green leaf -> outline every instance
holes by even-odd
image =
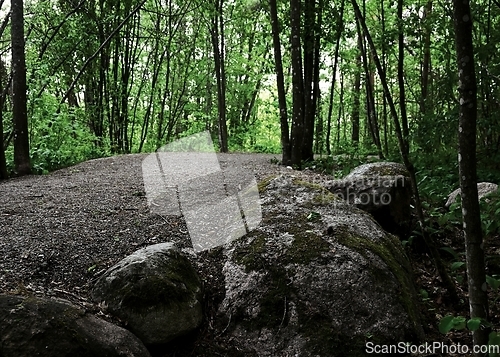
[[[463,262],[454,262],[453,264],[452,262],[451,269],[453,271],[455,271],[465,265],[465,263]]]
[[[466,328],[466,318],[461,316],[458,316],[453,319],[454,324],[454,329],[458,330],[462,330]]]
[[[459,256],[452,248],[448,247],[441,247],[440,249],[446,252],[447,252],[452,255],[454,259],[459,260]]]
[[[425,299],[427,299],[429,297],[428,292],[424,289],[420,289],[420,295]]]
[[[467,327],[470,331],[474,331],[478,330],[481,326],[482,320],[482,318],[476,317],[471,319],[467,322]]]
[[[498,332],[494,331],[489,334],[489,339],[488,344],[491,345],[500,345],[500,335]]]
[[[98,266],[95,264],[91,266],[86,270],[89,272],[91,272]]]
[[[466,325],[466,318],[462,316],[459,316],[455,317],[451,315],[449,315],[443,318],[442,318],[439,324],[439,331],[444,334],[445,334],[452,330],[453,329],[457,330],[461,330],[465,329]]]
[[[500,286],[500,280],[494,278],[488,275],[486,277],[486,281],[488,285],[490,285],[491,288],[496,291]]]
[[[443,334],[445,334],[452,330],[454,326],[453,320],[454,318],[454,316],[450,315],[441,319],[441,320],[438,327],[440,332]]]

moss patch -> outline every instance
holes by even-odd
[[[254,237],[254,240],[247,246],[242,246],[235,250],[233,255],[233,259],[236,263],[245,266],[246,273],[253,270],[258,270],[265,266],[265,261],[262,255],[265,249],[265,245],[266,239],[262,232],[257,231],[253,231],[246,236],[248,237]]]
[[[200,288],[201,283],[195,271],[191,268],[188,260],[180,255],[169,259],[168,266],[161,270],[164,274],[157,274],[146,276],[138,274],[133,274],[137,279],[135,281],[120,287],[121,292],[116,295],[124,299],[122,303],[139,311],[158,303],[165,304],[173,304],[185,302],[187,297],[191,294],[196,293],[201,294]]]
[[[317,233],[311,231],[307,231],[302,234],[296,235],[292,244],[285,254],[285,263],[309,264],[313,260],[318,258],[323,252],[327,252],[330,248],[330,244],[320,237]]]
[[[355,250],[363,256],[368,259],[367,252],[371,252],[379,257],[389,268],[398,281],[401,289],[399,298],[409,316],[410,320],[416,325],[419,320],[419,314],[414,303],[414,295],[412,289],[412,285],[410,269],[407,263],[398,261],[395,257],[400,256],[404,256],[400,242],[395,236],[388,234],[384,237],[387,237],[385,242],[375,242],[362,237],[358,237],[351,233],[347,227],[342,228],[337,228],[334,233],[340,244]],[[387,277],[379,275],[376,268],[372,266],[371,271],[374,275],[376,279],[384,279]]]

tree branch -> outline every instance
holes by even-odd
[[[69,95],[76,85],[76,84],[83,74],[86,68],[108,44],[111,40],[137,11],[139,11],[141,7],[145,4],[146,0],[142,0],[125,18],[111,33],[100,46],[95,53],[86,60],[76,77],[73,81],[70,86],[67,90],[60,103],[60,105],[64,104]]]

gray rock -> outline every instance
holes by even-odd
[[[46,299],[32,297],[28,298],[18,296],[0,295],[0,356],[7,357],[37,356],[72,357],[110,357],[114,356],[147,357],[151,355],[139,339],[128,331],[92,315],[64,300]]]
[[[493,192],[497,191],[498,187],[498,185],[493,183],[486,182],[482,182],[477,184],[478,194],[478,198],[480,199]],[[449,195],[446,204],[445,203],[446,208],[449,208],[452,204],[456,202],[457,198],[457,196],[461,194],[461,190],[462,189],[458,188]]]
[[[221,323],[236,349],[249,354],[254,353],[260,356],[329,356],[366,356],[365,342],[370,340],[382,344],[421,340],[423,336],[415,290],[412,284],[412,271],[398,238],[383,231],[370,215],[340,200],[319,185],[301,181],[291,176],[281,176],[260,184],[264,220],[261,226],[244,237],[226,246],[227,260],[223,269],[225,280],[226,295],[219,308]]]
[[[164,344],[177,337],[193,331],[202,323],[202,288],[200,279],[187,258],[171,243],[163,243],[150,246],[135,252],[112,267],[99,278],[92,292],[95,301],[105,306],[110,313],[127,322],[127,327],[147,345]]]
[[[325,187],[331,192],[359,208],[371,214],[382,227],[389,232],[403,236],[407,234],[411,217],[411,202],[412,192],[409,174],[404,166],[398,163],[386,162],[379,162],[375,163],[365,164],[356,168],[343,179],[329,182]]]

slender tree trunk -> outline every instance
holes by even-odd
[[[310,124],[310,128],[311,132],[310,136],[311,140],[310,147],[310,154],[305,156],[304,158],[309,161],[314,161],[314,152],[313,148],[315,125],[316,118],[318,117],[318,110],[320,98],[320,64],[321,60],[320,56],[321,42],[321,36],[322,18],[323,12],[324,0],[319,0],[317,11],[317,22],[315,26],[316,31],[314,43],[315,44],[314,51],[314,63],[313,78],[312,99],[313,111],[311,115],[312,117],[312,121]],[[308,150],[306,146],[306,154]]]
[[[427,113],[429,109],[428,100],[429,81],[429,77],[431,65],[431,54],[430,50],[431,38],[431,27],[432,25],[429,18],[432,12],[432,0],[429,0],[425,6],[423,19],[424,25],[424,54],[422,66],[421,89],[421,99],[420,106],[421,116],[424,117]]]
[[[331,145],[330,141],[331,131],[331,122],[333,111],[333,105],[335,89],[336,75],[339,56],[340,42],[342,34],[343,24],[343,16],[345,4],[345,0],[342,0],[339,12],[339,19],[336,25],[336,40],[334,56],[334,62],[332,68],[332,77],[329,102],[327,122],[326,147],[328,155],[331,155]],[[341,106],[344,104],[340,101],[339,105]]]
[[[291,34],[292,83],[293,99],[293,111],[291,135],[291,164],[299,168],[301,167],[301,162],[304,120],[304,84],[302,66],[301,30],[300,32],[301,20],[301,13],[300,0],[290,0]]]
[[[342,114],[343,108],[344,90],[344,75],[345,74],[341,73],[340,78],[340,86],[339,103],[341,103],[341,106],[340,104],[338,109],[337,124],[337,135],[336,139],[337,149],[340,145],[340,133]]]
[[[383,144],[384,152],[385,156],[388,156],[388,136],[387,113],[387,102],[385,97],[382,92],[382,112],[383,134]],[[386,32],[386,24],[385,15],[384,0],[381,0],[380,3],[381,23],[382,29],[382,33],[385,34]],[[382,62],[382,66],[384,73],[386,73],[387,65],[387,57],[386,53],[387,51],[385,42],[383,42],[381,52]]]
[[[485,274],[484,252],[477,187],[476,166],[476,133],[477,111],[477,86],[475,72],[472,33],[472,21],[469,0],[453,0],[454,14],[455,39],[457,58],[459,85],[458,89],[460,106],[459,119],[459,131],[458,135],[459,145],[459,166],[463,224],[465,240],[469,303],[471,318],[477,318],[488,319],[488,311],[487,288]],[[474,345],[483,346],[488,344],[489,329],[481,328],[472,332]],[[474,356],[484,356],[487,354],[475,353]]]
[[[314,0],[305,0],[304,37],[304,118],[302,152],[302,161],[311,161],[314,159],[313,154],[314,128],[317,97],[318,93],[314,91],[316,78],[319,80],[319,57],[320,35],[315,35],[315,31],[319,33],[319,28],[321,25],[321,9],[317,9]],[[316,22],[316,10],[318,13],[318,19]],[[322,0],[320,0],[320,7],[322,4]]]
[[[6,163],[4,140],[3,115],[6,93],[7,95],[9,79],[7,73],[3,60],[0,60],[0,88],[2,88],[2,92],[0,94],[0,180],[8,179],[8,175]]]
[[[312,150],[312,132],[311,123],[314,123],[314,116],[312,92],[313,90],[313,76],[315,63],[314,52],[314,48],[315,6],[314,0],[304,0],[303,3],[304,21],[303,26],[301,29],[303,37],[303,93],[304,97],[303,101],[304,105],[304,117],[302,145],[302,161],[309,161]]]
[[[220,60],[221,94],[222,98],[221,102],[222,108],[220,108],[222,114],[219,114],[220,142],[221,140],[221,152],[225,153],[229,151],[228,146],[228,134],[226,116],[226,92],[227,82],[225,66],[225,31],[224,27],[223,4],[224,0],[220,0],[219,6],[219,10],[220,44]]]
[[[378,123],[375,105],[374,92],[374,84],[372,78],[374,77],[370,71],[369,66],[366,46],[363,40],[361,40],[359,49],[363,60],[363,65],[365,73],[366,101],[368,128],[372,138],[373,142],[377,148],[380,159],[383,159],[383,155],[380,140]],[[359,22],[357,22],[357,29],[359,38],[363,39],[363,33],[360,27]]]
[[[223,28],[223,0],[216,0],[216,4],[215,13],[212,19],[212,27],[211,31],[213,51],[215,66],[218,94],[218,128],[220,151],[223,152],[228,152],[228,142],[226,116],[226,104],[225,91],[226,83],[224,65],[224,52],[223,45],[224,47]]]
[[[6,160],[4,147],[3,136],[3,102],[4,96],[1,96],[0,101],[0,180],[3,180],[8,178],[8,174],[6,164]]]
[[[440,257],[439,252],[433,240],[427,233],[424,214],[419,194],[414,166],[409,159],[409,143],[403,135],[397,112],[388,85],[385,74],[380,63],[375,46],[367,27],[356,0],[351,0],[355,13],[356,18],[360,22],[373,54],[375,64],[380,78],[393,120],[403,162],[410,175],[411,184],[415,202],[415,207],[424,240],[429,249],[435,264],[437,270],[449,295],[452,302],[458,302],[458,297],[455,285],[449,276],[446,267]]]
[[[15,171],[16,175],[25,175],[31,173],[28,122],[27,115],[26,92],[26,73],[25,54],[24,31],[24,23],[23,0],[13,0],[11,3],[11,40],[12,46],[13,98],[13,107],[12,111],[14,131],[14,155]]]
[[[403,0],[398,0],[398,4],[397,8],[399,33],[398,38],[398,50],[399,54],[398,63],[398,80],[399,88],[400,110],[402,129],[404,139],[408,142],[409,131],[408,126],[407,114],[406,105],[405,86],[404,79],[404,49],[403,16]]]
[[[289,133],[288,119],[286,97],[282,60],[281,46],[278,16],[277,11],[277,5],[276,0],[270,0],[270,12],[273,41],[275,65],[275,69],[277,80],[278,97],[280,118],[281,139],[282,151],[282,165],[290,165],[291,157],[291,151]]]
[[[361,54],[362,40],[361,35],[362,34],[358,33],[358,55],[356,59],[356,67],[354,77],[353,95],[352,118],[352,133],[351,138],[353,145],[357,147],[359,143],[360,117],[360,100],[361,78],[361,69],[362,63]]]

